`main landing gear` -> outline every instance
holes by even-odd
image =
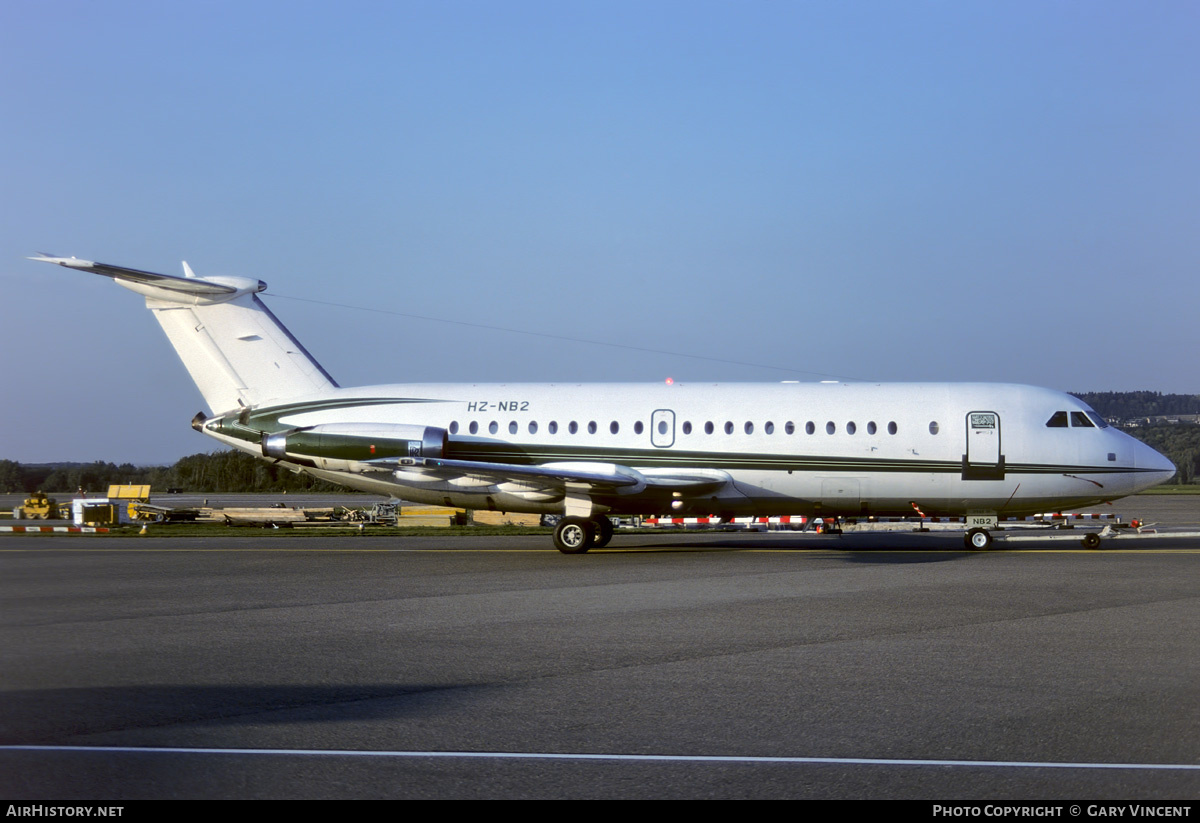
[[[601,516],[594,519],[589,519],[578,517],[564,517],[557,524],[554,531],[554,545],[563,554],[582,554],[594,547],[599,548],[608,544],[612,537],[614,528],[610,520],[606,517]]]

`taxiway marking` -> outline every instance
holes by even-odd
[[[1200,764],[1119,763],[1035,761],[984,761],[962,760],[763,756],[590,753],[420,751],[290,749],[159,747],[19,745],[0,745],[0,751],[24,751],[53,753],[166,754],[301,756],[416,758],[565,760],[631,761],[640,762],[698,762],[764,764],[773,763],[796,764],[900,766],[926,766],[980,768],[1018,768],[1164,770],[1200,771]]]

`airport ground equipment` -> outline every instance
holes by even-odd
[[[39,490],[25,500],[21,506],[15,508],[13,513],[14,519],[42,520],[63,519],[69,515],[69,503],[60,505],[55,498],[49,497]]]
[[[137,522],[165,524],[195,522],[200,516],[201,510],[197,508],[160,506],[147,502],[129,502],[128,509],[130,520]]]
[[[1026,542],[1059,542],[1076,543],[1087,549],[1098,549],[1110,546],[1113,540],[1121,539],[1124,544],[1137,539],[1173,538],[1200,538],[1199,531],[1159,531],[1154,524],[1135,518],[1126,523],[1112,513],[1063,513],[1055,512],[978,524],[968,517],[939,518],[917,517],[893,518],[769,517],[721,518],[717,516],[690,518],[668,517],[649,517],[642,519],[642,526],[682,530],[761,531],[794,530],[831,536],[875,533],[928,532],[956,533],[962,535],[964,548],[971,551],[989,550],[998,542],[1005,545]]]
[[[128,502],[120,499],[112,500],[105,498],[75,498],[71,503],[72,521],[77,526],[105,526],[129,522],[128,513]]]
[[[347,509],[341,518],[342,522],[347,522],[366,525],[378,525],[397,526],[400,509],[399,503],[387,502],[379,502],[369,507],[361,508]]]
[[[109,485],[108,498],[124,505],[129,521],[133,522],[166,524],[173,523],[194,522],[201,514],[198,508],[160,506],[150,502],[151,492],[151,485]]]
[[[904,523],[894,521],[872,522],[846,522],[824,533],[831,535],[899,531],[962,533],[964,548],[971,551],[990,550],[997,542],[1003,545],[1036,542],[1053,542],[1074,543],[1086,549],[1110,548],[1112,541],[1119,539],[1123,542],[1150,539],[1173,538],[1193,539],[1200,538],[1199,531],[1159,531],[1154,525],[1135,518],[1128,523],[1108,515],[1075,515],[1049,514],[1021,520],[1004,521],[993,527],[968,526],[965,522],[943,522],[911,521]]]

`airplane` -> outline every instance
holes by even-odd
[[[229,276],[198,277],[185,261],[183,277],[43,254],[30,259],[109,277],[144,297],[209,406],[190,421],[194,429],[227,445],[283,467],[354,489],[447,507],[561,515],[552,537],[559,552],[577,555],[608,544],[614,529],[607,515],[664,513],[732,517],[788,514],[814,517],[925,516],[967,517],[966,547],[987,549],[999,518],[1089,506],[1133,494],[1171,478],[1176,468],[1167,457],[1109,425],[1082,401],[1065,393],[1031,386],[987,383],[786,382],[771,384],[405,384],[341,388],[257,296],[268,287],[261,280]]]

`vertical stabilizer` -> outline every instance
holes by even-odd
[[[199,306],[185,306],[148,297],[146,302],[170,340],[214,414],[271,400],[311,394],[333,388],[337,385],[255,294],[244,294],[225,302]]]
[[[201,392],[212,413],[216,414],[273,400],[309,395],[337,388],[337,384],[256,295],[267,287],[263,281],[231,277],[197,277],[185,263],[186,277],[163,275],[72,258],[43,256],[30,258],[109,276],[123,286],[146,296],[146,306],[153,312]]]

